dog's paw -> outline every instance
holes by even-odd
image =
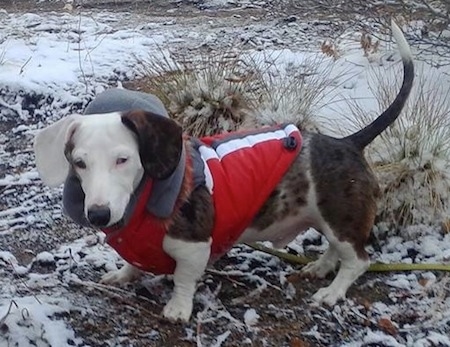
[[[114,270],[116,271],[111,271],[102,276],[100,283],[105,284],[124,284],[129,282],[130,281],[129,276],[128,276],[119,270]]]
[[[316,260],[318,261],[311,262],[304,266],[301,270],[302,275],[306,276],[306,277],[323,279],[324,278],[332,271],[334,270],[334,266],[330,264],[319,261],[321,260]]]
[[[345,298],[345,292],[343,293],[340,291],[333,288],[327,287],[318,290],[312,297],[312,299],[316,302],[321,304],[325,304],[331,307],[335,305],[337,301],[341,300]]]
[[[111,271],[102,276],[100,283],[105,284],[115,284],[122,285],[130,282],[134,280],[138,277],[139,277],[139,271],[136,269],[128,265],[126,265],[121,268],[122,269]]]
[[[183,300],[176,298],[171,298],[164,308],[163,311],[163,316],[167,319],[171,321],[177,322],[188,322],[190,318],[193,309],[193,305],[192,301],[187,300]]]

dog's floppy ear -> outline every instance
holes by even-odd
[[[163,179],[168,177],[176,168],[180,160],[183,146],[182,129],[176,122],[168,118],[152,113],[140,110],[134,110],[122,115],[122,121],[124,125],[137,134],[138,140],[140,158],[143,166],[146,172],[151,178],[158,179]]]
[[[42,180],[45,184],[51,187],[56,187],[64,182],[69,172],[69,163],[66,158],[65,152],[67,144],[73,135],[79,123],[75,121],[81,116],[77,115],[70,115],[39,131],[36,135],[34,141],[34,147],[36,166]]]

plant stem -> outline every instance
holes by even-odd
[[[405,263],[394,263],[390,264],[380,263],[375,263],[370,265],[368,271],[373,272],[387,272],[410,271],[450,271],[450,264],[424,263],[409,264]],[[295,255],[283,252],[267,247],[263,246],[259,244],[251,243],[253,244],[246,244],[250,247],[254,249],[277,257],[292,264],[305,265],[310,262],[315,260],[305,256]]]

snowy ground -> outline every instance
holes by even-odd
[[[102,241],[102,236],[72,224],[61,213],[61,190],[44,188],[34,167],[31,143],[35,130],[71,112],[81,111],[97,92],[137,77],[137,61],[160,54],[168,49],[194,55],[200,50],[217,50],[240,44],[245,49],[279,54],[282,62],[299,61],[308,54],[320,54],[319,43],[335,31],[336,25],[326,20],[293,20],[271,12],[267,2],[259,1],[203,1],[201,7],[187,1],[153,10],[148,3],[142,12],[136,5],[129,11],[122,7],[113,7],[114,11],[96,9],[62,10],[64,3],[55,1],[56,12],[43,11],[33,7],[9,6],[0,11],[0,346],[221,346],[450,346],[450,276],[441,272],[424,272],[379,274],[367,273],[350,289],[347,300],[333,308],[315,307],[310,300],[311,295],[330,280],[312,281],[298,277],[293,267],[273,257],[242,247],[235,248],[206,274],[201,283],[195,301],[195,318],[187,325],[171,324],[161,319],[159,314],[170,293],[170,281],[163,277],[148,276],[140,283],[121,288],[99,285],[98,281],[103,273],[123,263]],[[336,100],[348,97],[365,100],[367,109],[373,112],[375,105],[368,88],[369,68],[381,69],[387,73],[400,66],[386,60],[394,46],[383,46],[380,53],[367,60],[358,44],[358,36],[350,30],[341,39],[340,56],[334,64],[336,75],[350,70],[327,97]],[[419,226],[397,236],[393,231],[370,247],[372,261],[449,263],[450,259],[450,234]],[[290,245],[293,250],[315,256],[325,249],[324,241],[313,231],[309,231]],[[345,104],[335,102],[319,110],[324,117],[334,117],[336,109],[345,110]],[[449,69],[441,68],[444,83],[449,84]],[[220,13],[213,10],[227,4]]]

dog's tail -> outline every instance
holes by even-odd
[[[352,141],[358,148],[362,150],[370,143],[391,124],[396,120],[404,106],[412,88],[414,77],[414,67],[412,54],[409,46],[401,30],[394,21],[391,21],[392,32],[398,46],[403,63],[404,72],[403,81],[400,91],[391,105],[376,119],[370,124],[361,130],[345,138],[346,139]]]

